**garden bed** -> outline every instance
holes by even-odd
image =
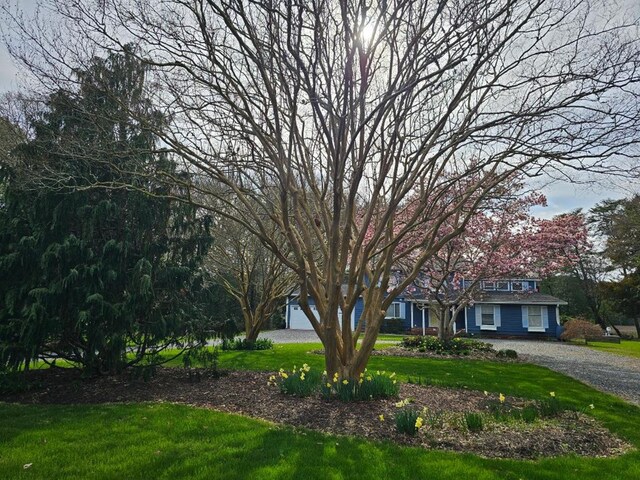
[[[387,348],[373,351],[371,355],[382,356],[395,356],[399,357],[426,358],[436,358],[440,359],[447,358],[457,358],[494,361],[516,362],[521,361],[519,358],[513,358],[497,356],[497,352],[481,351],[470,351],[466,354],[443,354],[428,350],[423,352],[416,350],[409,349],[399,346],[394,346]]]
[[[246,415],[282,424],[340,435],[352,435],[406,445],[474,453],[482,456],[526,459],[570,454],[605,457],[622,454],[631,447],[612,434],[591,417],[583,413],[565,411],[555,418],[526,423],[512,420],[487,422],[482,432],[471,433],[466,429],[462,419],[465,412],[480,412],[488,417],[487,402],[498,395],[486,395],[482,392],[405,384],[400,385],[400,398],[411,399],[417,409],[426,408],[425,425],[415,436],[396,433],[393,417],[398,410],[395,399],[348,402],[323,398],[318,394],[303,398],[281,394],[277,388],[267,385],[268,373],[234,371],[218,378],[205,378],[199,382],[190,382],[182,370],[164,368],[149,382],[134,381],[127,375],[84,380],[74,370],[56,369],[29,372],[31,379],[40,385],[38,389],[26,393],[4,396],[0,400],[25,403],[63,404],[162,401],[180,403]],[[512,405],[524,404],[524,400],[508,398]]]
[[[389,356],[415,358],[434,358],[439,359],[456,358],[478,360],[496,361],[505,362],[518,362],[523,360],[517,357],[516,358],[504,356],[499,356],[497,350],[488,351],[472,350],[463,354],[447,353],[440,353],[430,350],[420,351],[416,349],[409,349],[402,346],[386,346],[383,348],[372,350],[372,355],[377,356]],[[307,352],[318,355],[324,355],[324,350],[318,349]]]

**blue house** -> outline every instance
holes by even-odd
[[[472,302],[458,313],[452,325],[453,333],[464,330],[470,335],[483,336],[494,336],[552,338],[559,336],[559,306],[568,304],[561,299],[539,292],[539,279],[503,279],[482,281],[474,292]],[[406,293],[395,299],[387,311],[387,319],[400,319],[405,330],[420,329],[425,332],[439,327],[435,300],[414,290],[411,294]],[[297,297],[295,293],[289,297],[286,308],[286,327],[293,329],[312,330],[311,324],[297,303]],[[354,329],[362,320],[363,302],[360,298],[349,321]],[[311,309],[315,310],[312,299],[310,303]]]

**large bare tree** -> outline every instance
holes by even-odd
[[[135,45],[137,55],[149,66],[155,103],[173,120],[168,131],[158,132],[167,148],[181,157],[185,170],[225,186],[211,191],[199,184],[188,184],[193,199],[210,196],[225,204],[225,213],[277,255],[297,275],[301,306],[324,345],[327,371],[352,379],[365,369],[387,307],[419,274],[424,263],[450,240],[463,232],[477,205],[516,170],[531,175],[553,171],[571,177],[571,169],[613,173],[631,171],[637,158],[639,57],[637,21],[631,14],[610,18],[585,0],[383,0],[379,1],[289,0],[43,0],[62,19],[51,28],[40,22],[25,22],[5,8],[19,42],[12,50],[47,86],[54,80],[67,89],[64,74],[92,55]],[[348,321],[360,297],[364,300],[365,332]],[[408,258],[413,259],[399,282],[391,272]],[[267,216],[285,242],[285,253],[264,220]],[[313,298],[320,318],[309,307]],[[187,182],[166,176],[168,182]]]

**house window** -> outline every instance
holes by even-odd
[[[483,284],[483,289],[486,290],[492,291],[495,290],[496,286],[495,282],[493,281],[484,281]]]
[[[492,305],[481,305],[481,327],[495,327],[495,323],[494,306]]]
[[[509,282],[507,281],[497,281],[496,284],[496,290],[501,291],[509,291]]]
[[[521,281],[515,281],[511,282],[511,290],[514,291],[523,291],[524,289],[524,283]]]
[[[401,318],[400,311],[400,303],[392,303],[387,310],[385,318]]]
[[[529,330],[544,330],[543,323],[542,306],[528,306],[528,326]]]

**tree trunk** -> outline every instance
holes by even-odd
[[[452,336],[451,331],[451,321],[452,321],[450,309],[447,307],[441,307],[439,313],[439,322],[438,338],[442,341],[446,341],[450,340]]]
[[[613,329],[620,338],[622,335],[620,331],[614,323],[608,318],[606,320],[607,322]]]
[[[331,322],[327,322],[324,329],[325,335],[323,342],[325,353],[325,363],[327,374],[331,378],[336,372],[340,379],[344,379],[355,382],[364,371],[374,347],[382,320],[384,317],[384,312],[376,316],[371,310],[365,307],[361,319],[367,318],[367,326],[361,344],[360,349],[355,349],[350,337],[348,342],[344,342],[343,337],[336,334],[335,330],[331,329],[330,324],[338,326],[338,320],[337,311]]]
[[[640,340],[640,318],[638,317],[634,317],[634,322],[636,329],[637,336]]]
[[[261,330],[260,326],[254,324],[250,328],[245,331],[245,338],[246,342],[252,344],[256,341],[259,334]]]

